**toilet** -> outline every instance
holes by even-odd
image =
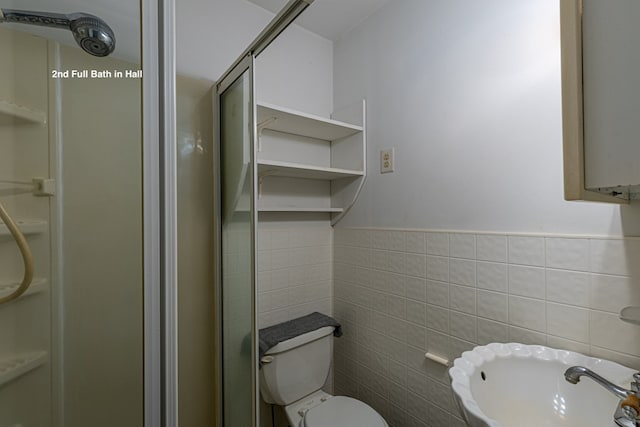
[[[333,396],[321,390],[329,373],[331,357],[334,326],[327,326],[305,333],[279,343],[267,351],[261,359],[262,365],[260,372],[260,390],[264,400],[268,403],[283,406],[291,427],[388,427],[386,421],[372,408],[359,400],[343,396]]]

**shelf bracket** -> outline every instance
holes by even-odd
[[[263,130],[269,126],[269,125],[277,120],[277,117],[272,116],[257,124],[258,146],[258,152],[262,152],[262,142],[261,144]]]
[[[265,178],[276,173],[278,171],[274,170],[268,170],[260,173],[258,177],[258,198],[262,198],[262,188],[263,182]]]

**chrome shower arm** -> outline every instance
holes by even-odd
[[[23,23],[42,26],[51,27],[68,28],[70,24],[71,20],[69,16],[65,14],[42,12],[37,12],[9,9],[0,9],[0,22],[17,23]]]

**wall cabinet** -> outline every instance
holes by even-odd
[[[258,194],[258,212],[323,212],[331,214],[334,224],[350,209],[362,187],[366,174],[365,101],[361,105],[333,114],[331,119],[308,114],[283,107],[257,102],[258,141],[257,146]],[[344,121],[336,120],[344,117]]]
[[[585,200],[624,203],[634,199],[640,199],[640,85],[637,80],[640,73],[640,31],[636,23],[640,21],[640,2],[624,0],[561,0],[562,64],[563,130],[565,190],[565,200]]]

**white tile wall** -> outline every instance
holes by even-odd
[[[332,315],[332,228],[328,226],[302,226],[280,227],[259,223],[257,247],[258,247],[258,311],[260,328],[265,327],[317,311]],[[348,258],[347,254],[343,254],[343,258],[354,264],[367,264],[369,259]]]
[[[452,400],[446,369],[424,358],[425,350],[453,359],[463,351],[485,343],[514,341],[547,345],[610,359],[640,370],[640,328],[620,322],[617,314],[623,306],[640,305],[640,239],[570,238],[559,236],[544,236],[341,228],[334,229],[334,316],[344,323],[345,336],[335,341],[335,393],[355,396],[375,407],[393,427],[463,426]]]
[[[507,260],[507,238],[503,235],[477,235],[476,240],[477,260],[500,262],[505,263]]]

